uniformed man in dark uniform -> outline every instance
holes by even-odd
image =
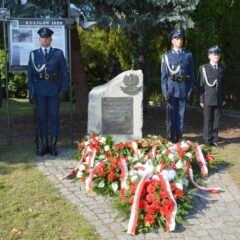
[[[38,30],[40,46],[40,48],[31,52],[30,54],[28,66],[28,82],[29,98],[30,102],[36,104],[37,108],[39,123],[39,129],[42,146],[36,153],[41,156],[49,153],[54,156],[57,155],[56,145],[59,134],[59,106],[64,92],[67,91],[69,82],[68,79],[68,72],[65,58],[62,50],[51,47],[53,31],[48,28],[44,27]],[[50,118],[51,128],[51,140],[49,146],[48,137],[48,117]]]
[[[204,119],[203,138],[206,145],[212,145],[218,147],[218,136],[219,124],[220,112],[222,107],[225,103],[225,91],[224,86],[225,70],[222,64],[219,63],[220,57],[220,50],[217,45],[208,50],[208,57],[210,61],[209,63],[204,65],[200,66],[198,73],[198,81],[199,91],[200,105],[203,110]]]
[[[194,72],[193,61],[191,52],[183,48],[185,37],[184,30],[180,29],[175,29],[170,33],[169,38],[171,42],[171,48],[168,52],[164,53],[162,57],[161,72],[161,86],[163,94],[167,100],[168,114],[168,121],[169,131],[168,135],[172,142],[177,142],[181,139],[183,131],[184,124],[185,106],[186,98],[190,100],[193,89],[194,83]]]

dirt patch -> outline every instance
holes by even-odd
[[[151,107],[148,112],[144,117],[143,135],[153,134],[165,136],[166,134],[166,113],[164,107]],[[240,143],[240,118],[232,116],[222,116],[220,126],[220,130],[219,135],[222,141],[224,141],[236,143]],[[200,141],[202,133],[203,119],[202,113],[200,109],[196,108],[187,108],[186,112],[185,121],[185,129],[184,136],[198,136]],[[22,138],[34,138],[34,130],[33,117],[29,116],[20,116],[22,117],[17,117],[11,120],[12,137],[17,139]],[[71,133],[70,114],[62,114],[60,117],[60,139],[70,139]],[[79,120],[74,114],[73,119],[73,139],[78,140],[82,136],[86,134],[87,128],[87,122]],[[7,138],[7,119],[0,119],[0,140],[3,141]]]

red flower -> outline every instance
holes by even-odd
[[[115,175],[112,173],[110,173],[109,177],[108,175],[108,179],[111,183],[112,182],[115,180]]]
[[[127,201],[129,199],[126,197],[122,197],[121,202],[123,203]]]
[[[86,138],[82,138],[81,140],[82,142],[86,142]]]
[[[109,170],[110,175],[111,174],[114,174],[115,170],[112,166]]]
[[[175,184],[174,183],[170,183],[170,187],[173,192],[176,188]]]
[[[134,195],[130,197],[129,202],[132,204],[134,200]]]
[[[184,192],[180,189],[176,189],[175,193],[175,197],[182,197],[184,194]]]
[[[149,202],[153,202],[155,199],[154,194],[149,194],[146,196],[146,200]]]
[[[185,164],[187,168],[188,166],[188,169],[191,165],[190,161],[186,161]]]
[[[105,177],[106,173],[103,167],[99,169],[99,176],[103,177],[104,175]]]
[[[148,214],[154,215],[156,213],[157,209],[154,205],[147,205],[146,208],[147,215]]]
[[[110,151],[105,151],[105,153],[104,153],[106,158],[110,158]]]
[[[147,192],[145,188],[143,188],[141,193],[141,197],[144,197],[145,196]]]
[[[154,186],[150,184],[149,184],[147,188],[147,192],[150,193],[155,193],[155,189],[156,190]]]
[[[95,139],[96,138],[96,134],[92,134],[90,137],[91,139]]]
[[[212,161],[214,158],[215,157],[214,154],[208,153],[205,157],[207,161]]]
[[[140,200],[139,205],[139,209],[144,209],[148,206],[148,202],[144,200]]]
[[[168,149],[166,151],[167,156],[168,155],[172,152]]]
[[[144,219],[144,223],[150,223],[152,226],[155,222],[155,220],[154,216],[150,215],[146,215]]]
[[[152,205],[157,209],[160,209],[160,202],[156,200],[157,201],[153,201]]]
[[[161,191],[160,193],[159,191],[159,195],[161,199],[163,199],[167,197],[167,195],[165,191]]]
[[[78,150],[82,150],[83,148],[83,146],[80,142],[78,145]]]
[[[184,152],[182,151],[178,151],[179,158],[182,160],[184,157]]]
[[[130,188],[130,192],[133,194],[135,194],[136,188],[135,186],[134,186]]]
[[[166,208],[164,207],[160,207],[160,211],[159,211],[161,215],[165,216],[167,212]]]
[[[176,169],[176,166],[174,161],[171,162],[171,167],[174,169]]]
[[[114,157],[112,161],[112,165],[113,167],[117,167],[118,165],[118,158],[116,157]]]
[[[119,192],[119,195],[124,195],[125,191],[126,190],[122,188]]]

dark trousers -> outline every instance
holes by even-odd
[[[51,136],[54,137],[58,137],[59,133],[59,107],[60,105],[57,96],[43,96],[37,95],[37,109],[38,113],[39,123],[40,136],[43,137],[48,137],[48,118],[50,119],[51,127]]]
[[[203,111],[204,119],[203,138],[205,142],[206,143],[217,142],[218,140],[219,121],[220,117],[220,113],[221,109],[217,106],[209,106],[205,105]]]
[[[168,100],[168,105],[169,123],[169,127],[171,134],[182,134],[184,125],[185,106],[185,98],[177,98],[170,96]]]

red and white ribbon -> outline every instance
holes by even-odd
[[[151,172],[147,172],[149,173],[145,173],[145,174],[138,184],[136,190],[134,197],[133,203],[132,205],[130,218],[129,220],[127,233],[130,234],[135,235],[137,225],[138,221],[138,216],[139,204],[141,196],[141,193],[144,187],[145,182],[150,178],[153,173]]]
[[[202,151],[201,146],[195,143],[194,146],[195,150],[196,158],[199,164],[201,171],[201,172],[203,176],[207,176],[208,174],[208,170],[205,158],[204,157]]]
[[[220,193],[221,189],[219,188],[208,188],[200,186],[194,181],[193,176],[193,172],[192,168],[189,168],[188,173],[190,179],[193,185],[198,189],[205,192],[216,193]]]
[[[121,172],[120,179],[121,185],[121,189],[126,189],[127,183],[126,183],[128,176],[128,169],[126,161],[126,159],[122,156],[121,155],[119,164]]]
[[[169,181],[167,176],[165,172],[163,170],[159,175],[159,176],[163,189],[168,196],[168,197],[171,201],[173,205],[174,206],[172,211],[168,212],[166,215],[166,231],[171,231],[175,230],[176,223],[175,220],[177,212],[177,204],[173,196]]]

